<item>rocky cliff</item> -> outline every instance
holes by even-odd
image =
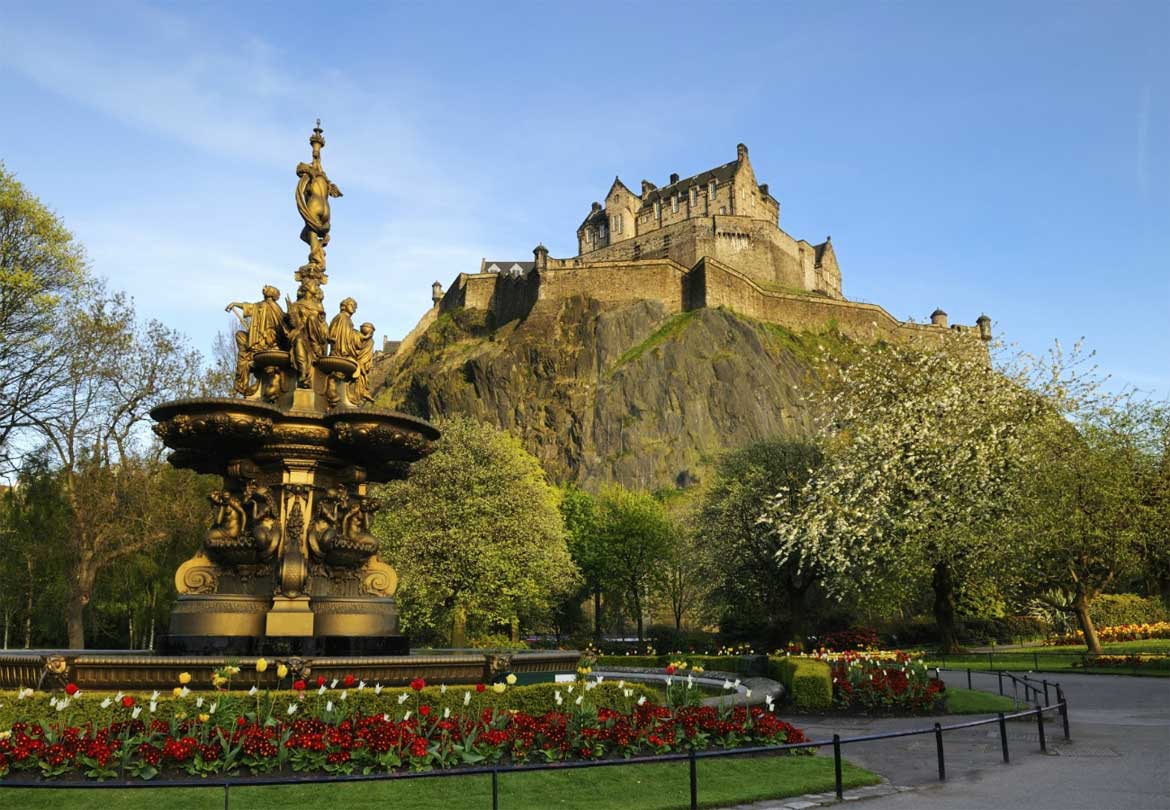
[[[718,309],[702,309],[670,315],[659,302],[642,301],[613,306],[578,295],[532,311],[528,317],[493,329],[484,312],[460,309],[440,315],[408,350],[382,363],[378,403],[430,419],[462,413],[494,423],[519,437],[556,481],[575,481],[589,489],[611,480],[643,489],[685,485],[702,478],[719,452],[765,437],[805,435],[812,422],[800,392],[816,382],[810,371],[819,346],[840,341],[832,335],[799,335]]]

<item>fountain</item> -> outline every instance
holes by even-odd
[[[421,419],[373,407],[369,376],[373,360],[374,326],[352,323],[358,305],[351,297],[341,301],[338,313],[327,323],[323,287],[327,283],[325,247],[329,244],[330,200],[342,195],[321,166],[323,134],[319,120],[310,139],[312,162],[297,165],[296,205],[304,223],[300,238],[309,245],[308,261],[296,271],[297,292],[281,309],[279,289],[265,285],[259,302],[233,302],[225,308],[239,317],[234,397],[182,399],[154,407],[155,432],[171,451],[168,461],[175,466],[222,477],[223,485],[210,495],[210,519],[201,549],[175,571],[178,596],[158,653],[52,651],[0,654],[0,686],[76,683],[83,688],[156,688],[173,686],[178,672],[210,672],[230,662],[263,656],[284,662],[293,675],[344,673],[372,682],[404,683],[415,677],[458,683],[484,681],[509,670],[529,680],[575,671],[578,652],[492,653],[442,650],[429,655],[411,655],[407,639],[400,632],[396,602],[397,572],[380,559],[371,527],[378,505],[367,487],[406,476],[409,465],[432,451],[440,431]]]

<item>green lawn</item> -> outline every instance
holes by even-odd
[[[500,774],[500,810],[542,810],[549,808],[592,810],[669,810],[689,807],[688,764],[684,762],[551,772]],[[302,785],[274,787],[231,788],[230,807],[239,810],[310,810],[339,807],[349,810],[382,810],[388,806],[418,810],[485,810],[491,806],[490,776],[469,776],[456,778],[417,779],[378,783]],[[763,756],[698,761],[698,793],[702,806],[718,807],[834,789],[833,759],[826,756]],[[190,810],[217,810],[224,807],[223,789],[172,789],[34,790],[0,787],[0,808],[17,810],[86,810],[100,806],[104,810],[155,810],[162,807]],[[842,772],[846,788],[878,783],[879,776],[846,763]]]
[[[946,710],[952,714],[987,714],[1001,712],[1006,713],[1016,711],[1017,707],[1014,701],[1008,697],[981,691],[952,686],[948,684],[945,692]]]
[[[942,666],[953,669],[986,670],[990,669],[1020,671],[1053,672],[1067,670],[1097,674],[1135,674],[1162,677],[1170,676],[1170,668],[1138,667],[1082,667],[1084,647],[1047,647],[1015,648],[979,653],[954,654],[943,657],[938,654],[927,653],[926,660],[929,666]],[[1103,643],[1103,654],[1158,653],[1170,653],[1170,639],[1149,639],[1137,641]]]

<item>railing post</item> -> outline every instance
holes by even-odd
[[[1052,705],[1050,704],[1049,689],[1049,685],[1046,679],[1042,681],[1043,684],[1045,700],[1045,706]]]
[[[697,780],[696,755],[693,745],[689,753],[690,804],[691,810],[697,810],[698,806],[697,797]]]
[[[491,775],[492,808],[492,810],[498,810],[498,769],[493,768]]]
[[[1003,676],[1002,672],[997,672],[998,680],[999,695],[1002,696],[1004,695],[1003,684]]]
[[[834,758],[835,780],[836,797],[838,801],[843,801],[843,790],[842,767],[841,748],[840,735],[835,733],[833,736],[833,752]]]
[[[967,678],[968,690],[972,689],[972,673],[970,668],[967,668]]]
[[[1043,714],[1043,711],[1037,703],[1036,708],[1038,734],[1041,753],[1046,753],[1046,743]]]
[[[1071,739],[1070,732],[1067,699],[1063,692],[1063,690],[1058,683],[1056,687],[1063,727],[1064,737],[1067,742]]]
[[[1004,763],[1009,763],[1009,754],[1007,732],[1005,716],[1003,712],[998,712],[998,720],[1001,742],[1002,754]]]
[[[229,784],[225,782],[223,785],[224,791],[224,810],[229,810],[229,803],[230,799],[229,794]]]
[[[941,724],[936,722],[934,726],[938,763],[939,781],[945,781],[946,777],[943,741]]]

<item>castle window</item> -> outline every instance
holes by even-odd
[[[599,237],[602,241],[606,238],[607,234],[607,229],[604,223],[599,226]]]
[[[633,247],[633,259],[640,259],[641,250],[641,246],[636,243]]]
[[[678,213],[679,209],[679,202],[678,195],[679,194],[675,193],[672,198],[672,213]]]
[[[672,239],[671,235],[665,235],[663,238],[663,247],[664,251],[668,251],[672,244]]]
[[[716,199],[717,193],[717,186],[715,180],[710,180],[708,188],[708,195],[710,200]]]
[[[691,206],[695,206],[697,203],[697,189],[693,186],[689,189],[690,195],[690,199],[689,201]]]
[[[661,208],[661,204],[658,200],[654,204],[654,214],[656,219],[661,220],[662,214]]]

